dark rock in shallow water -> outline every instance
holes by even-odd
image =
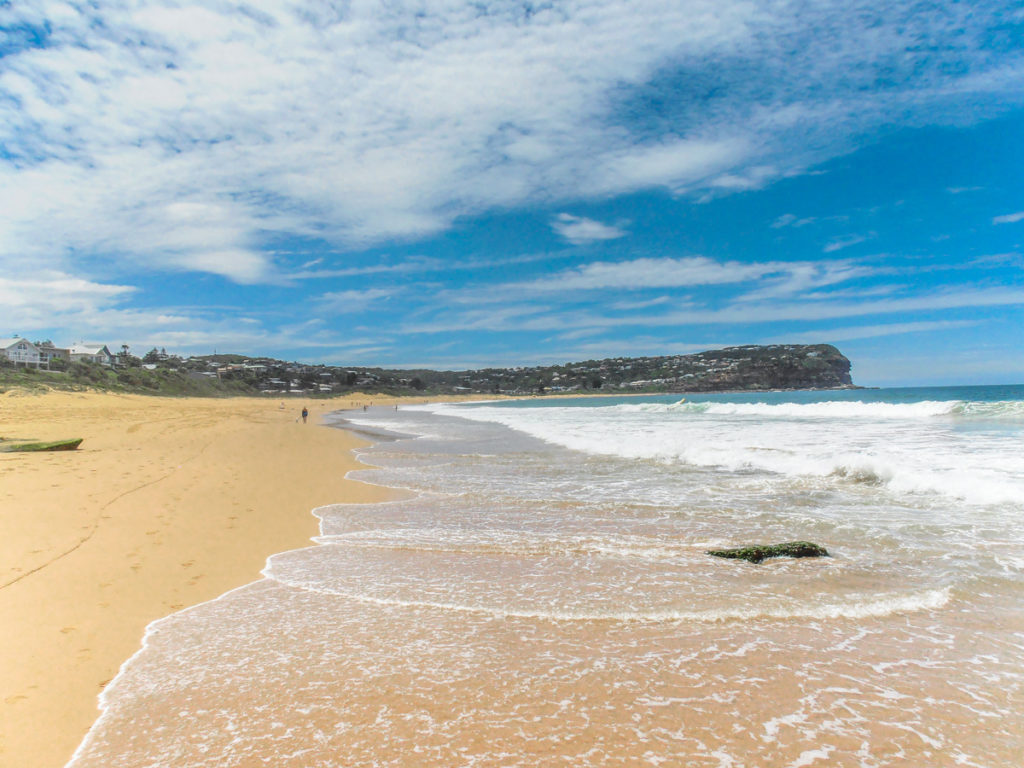
[[[761,545],[739,548],[720,550],[710,550],[705,553],[713,556],[732,559],[742,559],[756,564],[773,557],[788,557],[797,558],[829,556],[828,550],[821,546],[807,541],[797,541],[773,545]]]

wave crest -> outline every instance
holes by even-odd
[[[749,416],[776,418],[802,418],[829,419],[848,418],[871,419],[917,419],[975,413],[976,409],[968,409],[967,406],[992,404],[978,404],[959,401],[924,401],[913,403],[890,403],[855,401],[832,401],[813,403],[744,403],[706,402],[681,402],[670,404],[627,404],[614,407],[625,412],[634,411]]]
[[[501,619],[524,619],[563,622],[672,623],[715,623],[735,621],[808,619],[858,619],[883,617],[896,614],[939,609],[951,600],[950,587],[906,594],[885,594],[818,603],[810,601],[775,607],[726,607],[701,610],[657,609],[643,611],[588,609],[563,610],[466,603],[443,600],[425,600],[375,596],[329,586],[325,584],[290,580],[273,573],[266,573],[267,577],[289,587],[385,607],[429,609],[446,612],[481,614]]]
[[[616,405],[609,408],[625,413],[638,412],[750,416],[771,418],[822,419],[899,419],[910,420],[949,417],[977,420],[1024,420],[1024,401],[1015,400],[1007,401],[923,401],[908,403],[857,401],[828,401],[813,403],[742,403],[702,401],[698,402],[682,401],[669,404],[653,403]]]

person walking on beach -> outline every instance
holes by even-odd
[[[301,413],[301,415],[303,423],[307,423],[308,412],[308,408],[304,407]]]

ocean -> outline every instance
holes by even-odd
[[[339,412],[333,421],[370,439],[354,478],[403,490],[401,499],[382,504],[322,506],[318,545],[271,557],[262,580],[150,625],[143,646],[101,696],[102,714],[70,764],[73,768],[155,766],[791,766],[1021,766],[1024,752],[1024,386],[527,400]],[[708,549],[809,539],[828,548],[829,558],[768,560],[758,565],[708,556]]]

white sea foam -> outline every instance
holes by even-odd
[[[473,420],[496,422],[557,445],[589,453],[738,472],[751,471],[879,484],[898,494],[937,494],[976,504],[1006,504],[1024,498],[1024,455],[1019,451],[1020,425],[964,430],[960,425],[964,413],[982,414],[977,424],[993,423],[994,414],[1024,414],[1024,403],[978,403],[959,401],[926,401],[915,403],[870,403],[835,401],[817,403],[741,403],[623,404],[600,408],[556,407],[533,408],[433,406],[434,411]]]
[[[665,404],[660,403],[622,404],[610,407],[624,412],[679,413],[750,416],[769,418],[824,419],[881,419],[904,420],[933,419],[940,417],[954,417],[973,420],[1024,420],[1024,401],[975,402],[958,400],[942,401],[921,401],[901,403],[838,400],[807,403],[760,403],[693,401],[683,400],[675,403]]]
[[[691,402],[687,401],[670,404],[624,404],[613,407],[624,412],[644,412],[648,413],[669,412],[700,414],[749,416],[784,419],[919,419],[950,415],[963,412],[964,403],[957,401],[923,401],[912,403],[886,403],[851,401],[834,401],[810,403],[767,403]]]
[[[713,623],[735,621],[808,619],[863,619],[938,609],[947,604],[951,597],[950,588],[926,590],[918,592],[844,597],[840,599],[806,599],[775,606],[725,606],[702,610],[664,609],[636,610],[589,607],[570,608],[534,607],[453,600],[431,600],[373,595],[363,591],[332,586],[328,581],[303,580],[271,570],[266,576],[281,584],[318,594],[329,595],[382,606],[429,609],[446,612],[482,614],[497,618],[515,618],[562,622],[585,622],[606,621],[624,623],[648,622],[653,623]]]

